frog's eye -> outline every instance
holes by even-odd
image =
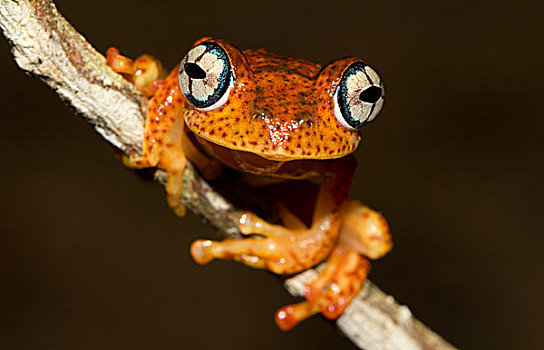
[[[198,110],[205,111],[209,111],[217,108],[221,106],[228,100],[229,92],[233,85],[231,65],[227,53],[220,45],[213,42],[205,42],[196,46],[189,51],[180,63],[179,74],[179,83],[181,91],[185,96]]]
[[[377,115],[381,109],[384,101],[384,94],[383,85],[379,76],[373,69],[362,62],[355,62],[346,69],[334,94],[334,98],[335,106],[334,110],[337,120],[345,127],[351,130],[356,130],[360,128],[365,124],[373,120]]]

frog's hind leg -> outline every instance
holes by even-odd
[[[319,312],[328,318],[333,319],[337,318],[344,310],[361,288],[370,270],[370,264],[369,257],[374,259],[383,256],[391,249],[392,245],[388,227],[386,222],[380,214],[354,200],[349,200],[342,206],[342,222],[339,241],[318,277],[304,287],[304,295],[307,300],[303,302],[281,308],[276,314],[275,320],[279,328],[283,330],[288,330],[292,328],[302,320]]]

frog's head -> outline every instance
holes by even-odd
[[[196,42],[180,63],[179,74],[180,88],[189,103],[185,104],[184,115],[186,123],[191,131],[207,141],[235,150],[250,152],[271,160],[330,159],[342,157],[354,151],[360,142],[360,128],[374,119],[381,109],[384,100],[383,85],[379,76],[374,70],[357,58],[346,58],[332,62],[322,67],[309,61],[273,55],[263,50],[247,50],[243,52],[224,40],[204,38]]]

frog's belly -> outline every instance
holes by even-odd
[[[322,161],[316,160],[275,161],[263,158],[256,154],[244,151],[239,151],[227,148],[208,141],[191,133],[190,136],[206,154],[216,159],[224,165],[244,173],[279,179],[310,179],[322,176]]]

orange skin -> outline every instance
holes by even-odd
[[[217,43],[227,52],[235,79],[226,104],[216,109],[204,112],[193,107],[181,92],[178,81],[178,65],[162,80],[162,64],[147,54],[134,61],[120,55],[118,49],[110,48],[107,53],[108,64],[130,81],[145,95],[151,97],[145,126],[143,156],[136,158],[124,158],[124,164],[133,168],[158,167],[168,171],[166,190],[168,203],[179,216],[185,215],[185,208],[180,202],[184,167],[188,158],[208,180],[218,177],[223,165],[245,173],[248,182],[261,185],[291,179],[323,178],[316,201],[307,205],[315,207],[310,228],[282,204],[278,204],[278,213],[285,226],[273,225],[248,212],[240,216],[239,227],[243,234],[260,234],[263,238],[227,239],[223,241],[197,240],[191,245],[191,254],[197,263],[204,264],[216,258],[236,260],[253,267],[266,269],[281,274],[292,274],[309,268],[329,257],[326,267],[317,278],[305,287],[306,302],[281,308],[276,314],[276,323],[283,330],[289,330],[302,320],[318,312],[332,319],[337,318],[360,289],[370,269],[369,259],[376,259],[386,254],[392,246],[388,228],[382,216],[359,202],[347,198],[355,166],[354,158],[350,156],[360,142],[359,131],[347,129],[338,122],[334,114],[333,94],[345,69],[358,59],[350,58],[336,61],[324,67],[306,60],[273,55],[261,49],[241,51],[226,41],[202,37],[194,46],[206,41]]]

